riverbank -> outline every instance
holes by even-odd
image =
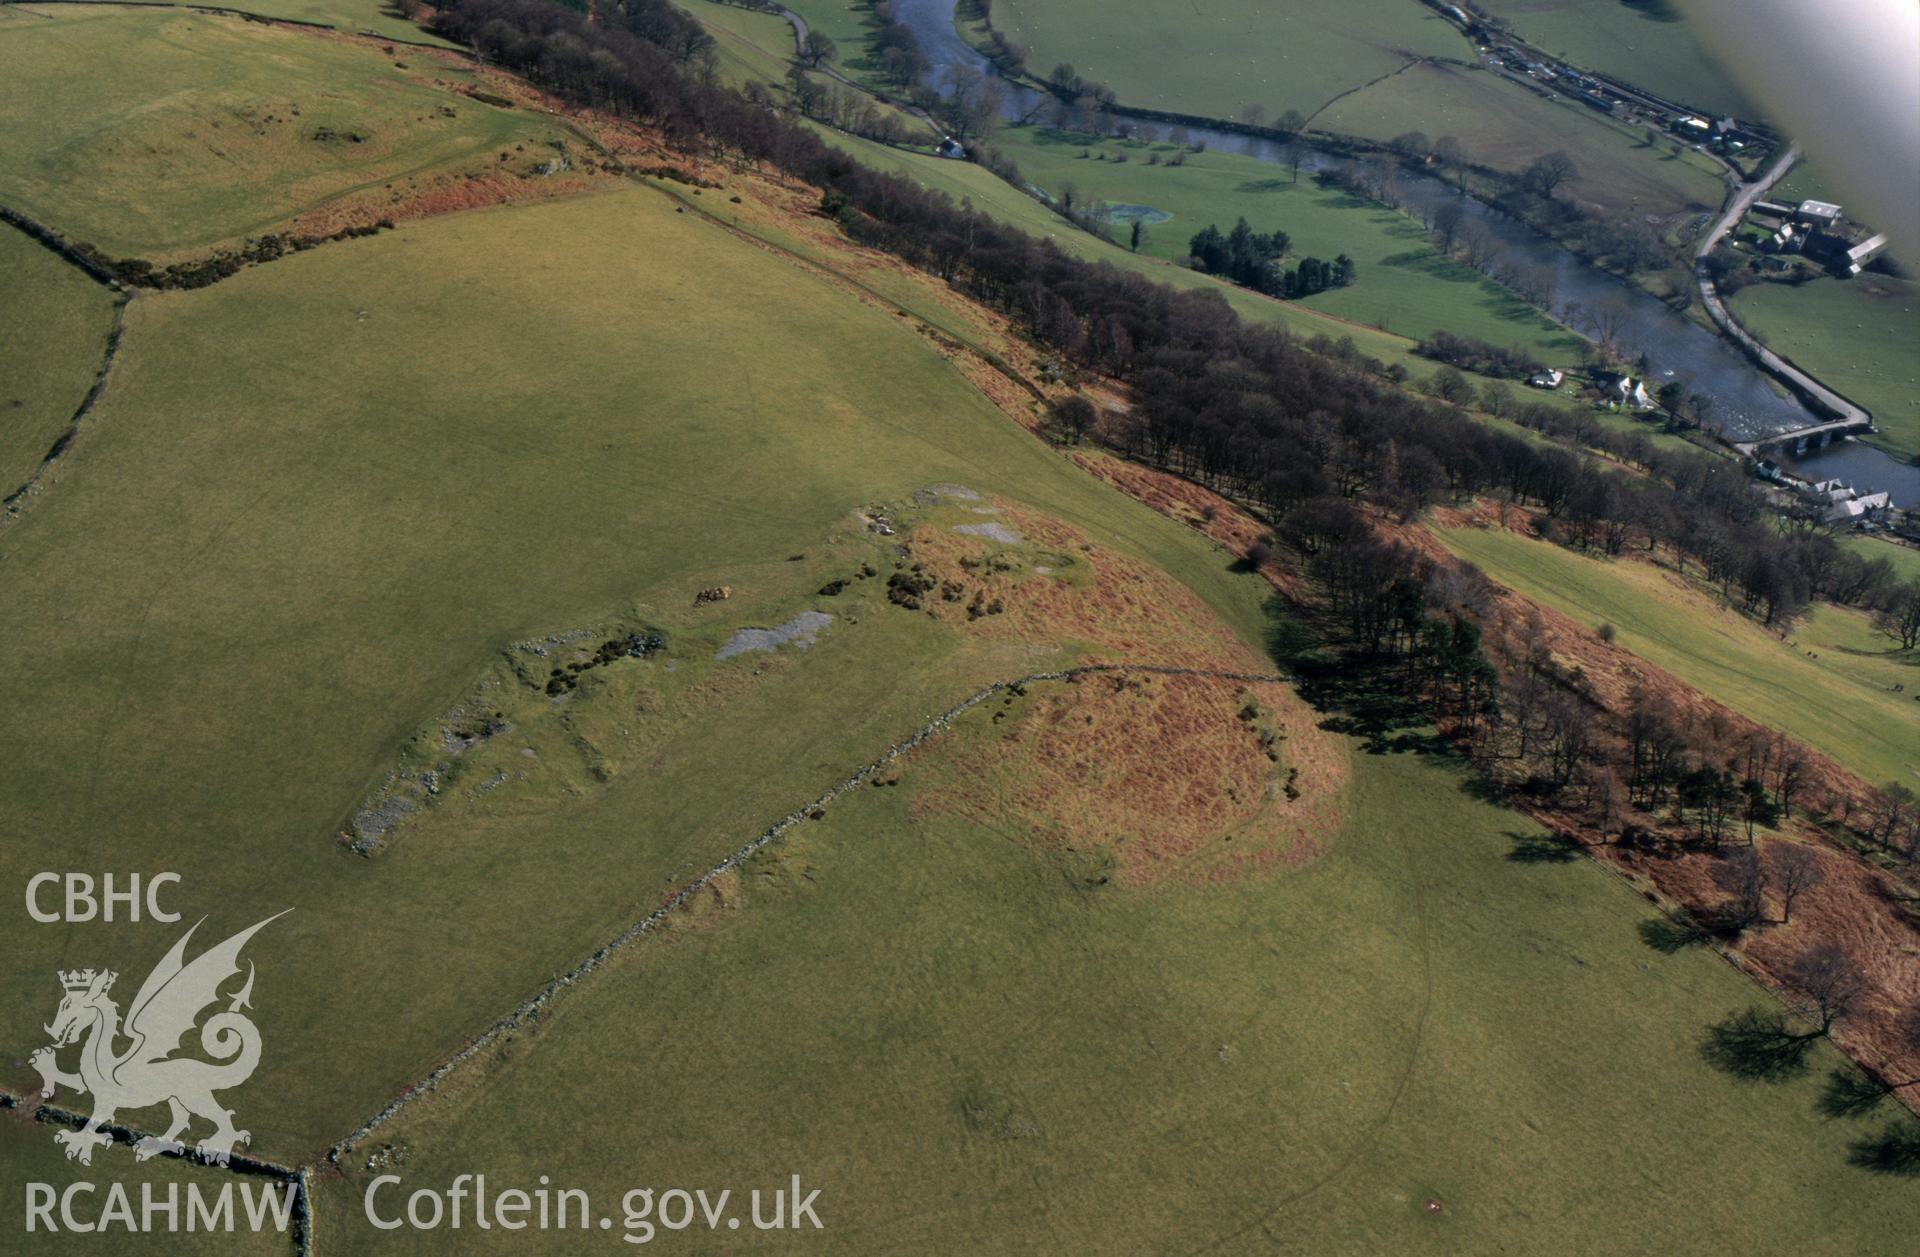
[[[1679,378],[1714,401],[1708,421],[1736,450],[1785,434],[1819,429],[1860,408],[1781,359],[1781,365],[1808,383],[1796,386],[1793,376],[1767,372],[1765,361],[1718,325],[1701,319],[1568,248],[1564,242],[1492,204],[1485,189],[1501,175],[1494,168],[1470,162],[1458,185],[1440,180],[1428,167],[1409,165],[1387,146],[1319,131],[1293,135],[1261,125],[1114,104],[1113,114],[1184,131],[1188,139],[1284,166],[1313,170],[1390,159],[1399,167],[1403,209],[1417,217],[1430,214],[1444,199],[1460,204],[1469,219],[1485,227],[1513,265],[1541,267],[1552,279],[1547,313],[1589,339],[1611,344],[1622,360],[1650,359],[1654,381]],[[962,68],[999,79],[1007,89],[1006,117],[1027,119],[1059,97],[1027,75],[1011,79],[955,28],[954,0],[895,0],[896,18],[913,30],[933,66],[936,82]],[[1920,503],[1920,475],[1875,452],[1886,464],[1863,478],[1873,483],[1890,482],[1901,505]],[[1795,391],[1782,396],[1776,378]],[[1833,411],[1817,411],[1810,404],[1835,406]]]

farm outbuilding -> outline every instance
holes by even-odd
[[[1842,207],[1836,204],[1810,199],[1801,201],[1795,212],[1796,219],[1805,224],[1815,227],[1831,228],[1837,225],[1842,215]]]

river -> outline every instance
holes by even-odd
[[[1484,225],[1509,260],[1553,275],[1552,315],[1582,335],[1598,339],[1603,323],[1613,325],[1613,340],[1629,359],[1645,355],[1654,368],[1653,385],[1677,376],[1714,399],[1710,419],[1736,440],[1749,440],[1819,424],[1825,420],[1783,391],[1725,338],[1621,280],[1593,266],[1531,227],[1472,197],[1463,198],[1444,180],[1402,169],[1397,176],[1397,192],[1405,209],[1418,215],[1448,201],[1459,201],[1468,217]],[[954,26],[955,0],[893,0],[896,19],[912,30],[933,67],[936,85],[944,86],[956,68],[967,67],[998,80],[1005,93],[1004,115],[1015,122],[1034,118],[1052,97],[1001,78],[991,62],[959,36]],[[1862,488],[1888,489],[1899,506],[1920,506],[1920,466],[1903,464],[1871,446],[1847,440],[1797,460],[1802,474],[1851,480]],[[1277,142],[1222,129],[1187,125],[1188,136],[1213,148],[1283,165],[1288,159]],[[1353,164],[1345,155],[1314,149],[1302,164],[1308,170],[1334,169]]]

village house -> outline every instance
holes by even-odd
[[[1891,509],[1890,493],[1883,491],[1862,493],[1848,483],[1838,479],[1827,479],[1808,485],[1803,492],[1818,508],[1823,508],[1821,517],[1828,522],[1862,525],[1882,519]]]
[[[1891,508],[1890,493],[1884,491],[1860,495],[1835,504],[1826,513],[1824,517],[1829,523],[1852,523],[1856,525],[1864,525],[1882,519]]]
[[[1614,379],[1601,390],[1609,405],[1616,405],[1631,409],[1644,411],[1658,408],[1656,402],[1648,395],[1643,381],[1638,381],[1629,376],[1622,375]]]

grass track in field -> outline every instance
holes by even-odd
[[[798,0],[784,5],[801,16],[810,31],[818,31],[834,41],[838,52],[830,65],[848,78],[867,87],[896,94],[899,86],[887,79],[878,60],[871,56],[869,41],[878,24],[871,5],[860,0]],[[792,27],[781,21],[788,32],[784,52],[790,59],[793,53]]]
[[[0,496],[10,493],[28,480],[70,421],[102,363],[115,300],[108,290],[24,233],[0,223]]]
[[[1466,56],[1471,50],[1459,31],[1433,11],[1404,0],[1301,0],[1278,6],[1240,0],[1202,6],[1166,0],[1114,5],[1088,0],[1003,0],[993,8],[993,23],[1029,50],[1028,65],[1035,74],[1046,76],[1057,63],[1071,63],[1081,76],[1109,84],[1123,104],[1234,119],[1250,106],[1260,106],[1270,120],[1291,109],[1309,115],[1335,97],[1403,67],[1411,56]]]
[[[1582,341],[1470,268],[1442,258],[1425,230],[1406,216],[1335,189],[1321,188],[1309,175],[1296,183],[1284,168],[1252,158],[1212,151],[1188,155],[1183,166],[1147,165],[1147,156],[1157,153],[1164,159],[1178,151],[1175,145],[1114,141],[1032,128],[1009,128],[996,135],[995,145],[1016,161],[1025,177],[1059,197],[1071,185],[1080,201],[1145,204],[1173,215],[1169,221],[1150,224],[1144,252],[1168,260],[1185,257],[1191,236],[1212,222],[1227,232],[1242,215],[1259,231],[1286,230],[1293,239],[1287,262],[1310,255],[1330,260],[1344,251],[1357,260],[1360,279],[1352,288],[1330,291],[1300,304],[1416,339],[1441,329],[1503,345],[1516,344],[1552,362],[1570,361],[1580,356]],[[1126,163],[1079,157],[1082,152],[1129,158]],[[1115,232],[1126,239],[1129,224],[1119,223]]]
[[[246,1118],[264,1155],[306,1156],[341,1135],[462,1040],[765,825],[980,683],[1030,670],[1033,652],[972,648],[924,618],[888,609],[783,661],[677,740],[659,762],[556,809],[486,815],[455,842],[397,847],[371,864],[337,852],[331,836],[387,771],[401,742],[462,699],[505,642],[635,614],[664,626],[687,660],[705,659],[734,626],[779,623],[846,565],[852,509],[944,480],[1004,494],[1074,521],[1101,542],[1181,574],[1247,641],[1259,640],[1261,585],[1204,540],[1100,484],[1009,422],[921,334],[798,267],[638,188],[565,202],[448,216],[290,257],[196,292],[143,295],[133,306],[114,385],[50,495],[0,538],[0,634],[27,665],[0,675],[0,808],[28,823],[49,866],[170,868],[183,874],[182,912],[213,912],[206,934],[295,908],[261,943],[258,1002],[270,1052]],[[172,943],[171,926],[28,926],[19,914],[6,945],[23,975],[86,962],[136,965]],[[0,1041],[24,1058],[50,1013],[31,997],[0,1010]],[[695,612],[693,591],[724,582],[735,598]]]
[[[16,88],[0,100],[0,129],[35,141],[12,151],[0,172],[0,197],[68,235],[117,255],[156,257],[193,251],[282,228],[295,216],[340,197],[411,179],[470,169],[490,174],[552,154],[545,143],[564,134],[539,116],[485,104],[432,82],[457,80],[461,72],[402,50],[392,59],[372,48],[293,29],[180,10],[84,6],[0,12],[0,73]]]
[[[1847,280],[1820,278],[1802,285],[1752,284],[1735,294],[1730,305],[1737,319],[1757,337],[1836,390],[1869,409],[1879,430],[1865,440],[1904,457],[1920,456],[1920,283],[1876,273],[1865,273]]]
[[[1609,76],[1704,111],[1750,117],[1757,113],[1681,15],[1682,5],[1668,0],[1488,0],[1480,8],[1510,22],[1519,34],[1547,52],[1583,69]]]
[[[1494,529],[1466,528],[1435,530],[1450,550],[1480,566],[1496,581],[1592,626],[1613,623],[1621,645],[1750,718],[1792,734],[1874,783],[1913,781],[1920,759],[1920,660],[1888,650],[1893,643],[1873,633],[1865,613],[1822,604],[1790,633],[1791,645],[1663,568],[1637,561],[1589,558],[1553,544]]]
[[[1470,798],[1458,773],[1418,756],[1358,757],[1346,828],[1317,861],[1221,886],[1089,889],[1031,846],[1020,813],[973,825],[919,806],[954,752],[935,743],[887,790],[865,790],[745,869],[739,882],[571,993],[542,1028],[381,1134],[408,1147],[410,1183],[481,1171],[503,1185],[564,1165],[600,1208],[634,1185],[770,1187],[796,1173],[820,1194],[821,1240],[840,1253],[1010,1253],[1107,1252],[1242,1252],[1277,1242],[1289,1252],[1370,1254],[1790,1251],[1839,1257],[1894,1257],[1920,1220],[1911,1194],[1846,1164],[1846,1143],[1863,1128],[1816,1115],[1817,1079],[1838,1058],[1823,1049],[1806,1079],[1784,1085],[1740,1084],[1704,1065],[1698,1047],[1705,1025],[1761,998],[1748,981],[1706,953],[1652,953],[1634,934],[1646,906],[1595,864],[1516,862],[1530,822]],[[572,1253],[566,1234],[374,1236],[359,1220],[363,1171],[323,1185],[321,1209],[367,1253]],[[793,1239],[741,1230],[700,1237],[713,1251],[788,1251]],[[999,737],[982,710],[954,739]],[[1726,1180],[1767,1186],[1759,1193],[1700,1190]]]
[[[675,0],[676,5],[695,17],[714,37],[721,76],[738,88],[755,81],[774,86],[782,85],[793,61],[794,45],[792,26],[780,16],[710,0]]]
[[[1684,213],[1703,213],[1721,205],[1726,185],[1706,158],[1689,151],[1675,157],[1668,148],[1646,148],[1643,134],[1606,120],[1581,106],[1548,100],[1489,71],[1431,64],[1419,66],[1343,99],[1313,121],[1323,129],[1384,141],[1414,129],[1433,137],[1453,135],[1473,161],[1507,172],[1517,172],[1539,156],[1561,149],[1571,156],[1579,171],[1565,192],[1615,213],[1664,217]]]

